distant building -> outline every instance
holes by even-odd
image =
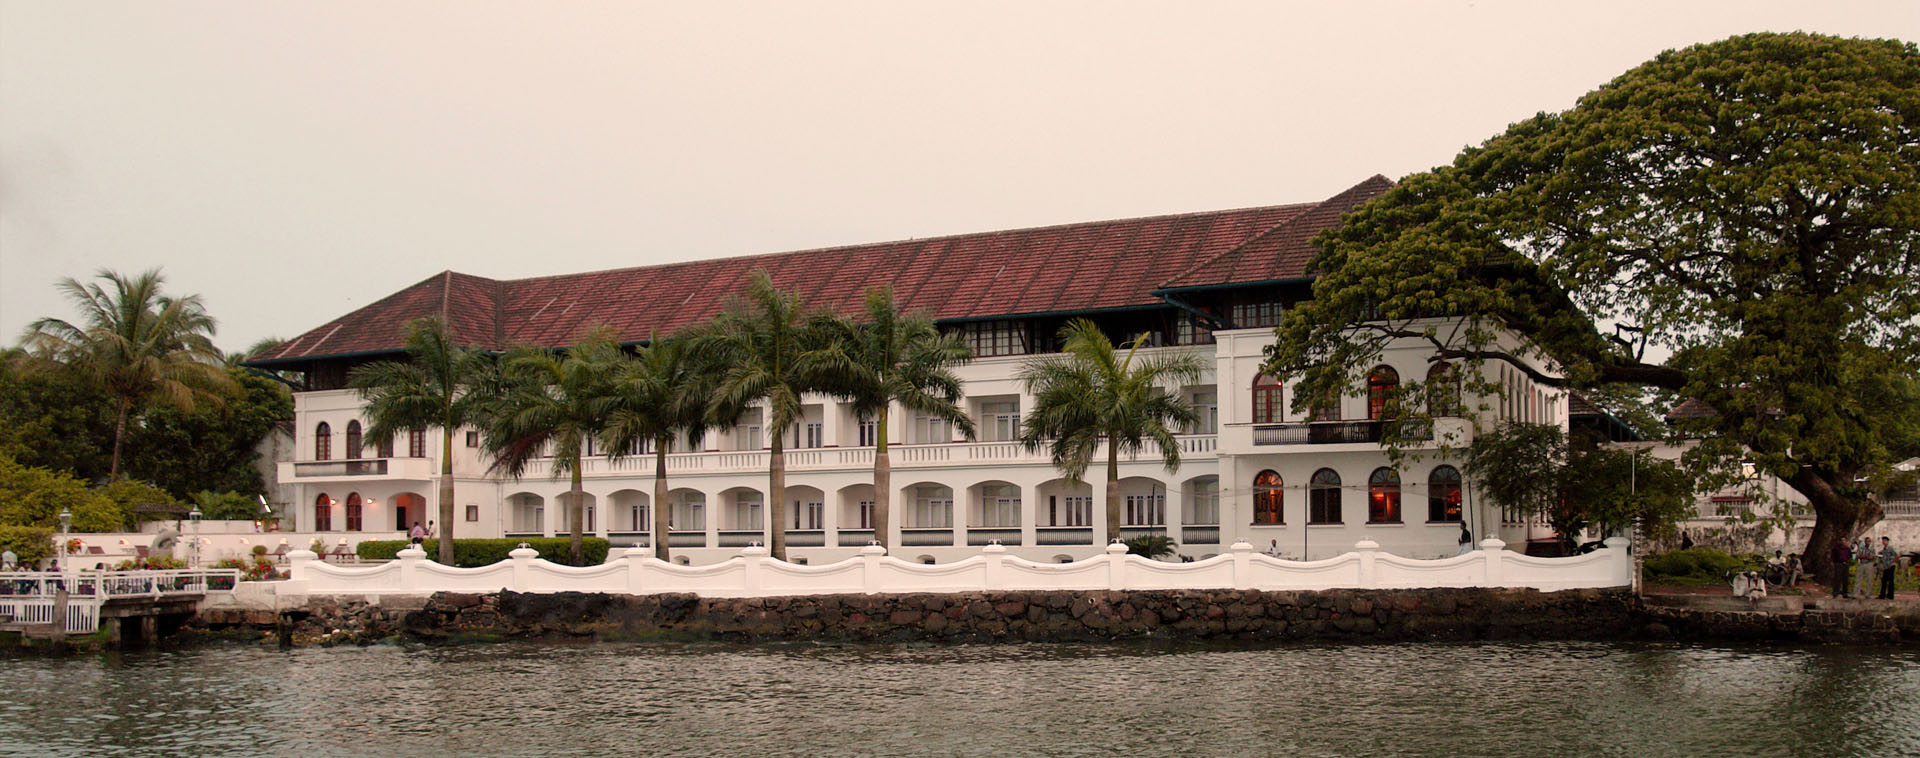
[[[593,325],[610,325],[633,342],[708,319],[760,268],[813,305],[853,313],[869,287],[891,285],[904,308],[927,313],[971,345],[978,358],[959,370],[980,440],[962,442],[945,422],[892,409],[893,555],[945,563],[997,540],[1017,555],[1040,561],[1091,556],[1113,537],[1166,534],[1189,556],[1215,555],[1236,540],[1315,559],[1347,551],[1364,536],[1397,554],[1424,557],[1455,554],[1463,521],[1478,539],[1501,531],[1498,510],[1474,499],[1455,460],[1432,449],[1416,463],[1396,468],[1379,444],[1382,398],[1402,380],[1448,370],[1419,344],[1401,344],[1325,418],[1305,418],[1289,409],[1292,388],[1258,372],[1282,312],[1310,296],[1312,237],[1392,185],[1378,175],[1321,202],[1086,223],[502,281],[447,271],[311,330],[252,363],[304,372],[308,386],[296,394],[296,456],[279,471],[299,531],[393,532],[436,515],[438,432],[366,440],[361,402],[345,385],[350,369],[365,362],[402,357],[405,322],[440,315],[465,343],[496,350],[520,343],[562,347]],[[830,397],[808,396],[803,422],[787,433],[788,524],[767,524],[766,427],[757,409],[692,451],[678,444],[669,458],[670,501],[651,503],[653,460],[643,455],[609,463],[597,449],[585,467],[585,530],[620,544],[648,544],[652,507],[669,507],[675,553],[706,564],[786,528],[792,556],[817,563],[849,556],[871,539],[873,426]],[[1104,534],[1104,470],[1098,465],[1078,484],[1012,441],[1031,401],[1013,377],[1026,357],[1054,351],[1057,330],[1071,317],[1091,317],[1118,340],[1144,333],[1154,349],[1198,351],[1212,360],[1211,375],[1179,392],[1200,410],[1201,422],[1179,438],[1184,465],[1169,474],[1152,454],[1122,462],[1123,534]],[[517,482],[488,472],[476,431],[454,431],[457,533],[475,537],[565,535],[567,484],[539,464]],[[1464,446],[1471,431],[1466,415],[1567,424],[1565,393],[1533,383],[1521,372],[1490,363],[1484,371],[1508,389],[1507,397],[1467,400],[1434,425],[1434,436]]]

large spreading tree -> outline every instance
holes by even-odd
[[[1547,387],[1641,387],[1669,402],[1692,400],[1713,411],[1686,423],[1689,436],[1706,440],[1695,455],[1724,464],[1743,457],[1805,496],[1816,516],[1809,563],[1824,570],[1829,547],[1879,520],[1868,490],[1893,463],[1920,452],[1920,249],[1920,55],[1911,43],[1795,34],[1753,34],[1662,54],[1587,95],[1567,112],[1536,115],[1432,172],[1413,175],[1321,237],[1313,300],[1288,313],[1268,360],[1270,371],[1302,377],[1301,399],[1355,386],[1389,343],[1410,340],[1431,346],[1435,358],[1482,369],[1499,362]]]

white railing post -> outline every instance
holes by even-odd
[[[1233,589],[1248,589],[1252,587],[1252,580],[1250,568],[1250,559],[1253,552],[1253,546],[1245,540],[1231,544],[1230,548],[1233,568],[1232,577]]]
[[[862,562],[862,573],[863,589],[866,594],[876,594],[881,591],[879,571],[882,559],[887,553],[886,548],[874,543],[861,548],[859,555]]]
[[[995,540],[983,548],[984,568],[983,591],[996,591],[1003,587],[1002,575],[1006,551],[1005,547]]]
[[[643,576],[646,565],[646,559],[652,555],[652,548],[632,547],[625,550],[622,557],[626,562],[628,567],[628,592],[635,595],[643,594],[644,581]]]
[[[1125,580],[1125,568],[1128,555],[1128,549],[1126,545],[1116,541],[1108,544],[1105,549],[1109,571],[1108,580],[1108,589],[1115,590],[1126,589]]]
[[[1613,576],[1616,586],[1631,586],[1633,582],[1633,561],[1630,552],[1631,541],[1628,537],[1616,536],[1605,540],[1606,547],[1611,553],[1611,559],[1613,563]]]
[[[1504,586],[1504,556],[1506,543],[1496,537],[1488,537],[1479,544],[1485,564],[1485,577],[1484,586],[1491,587],[1499,587]]]
[[[317,557],[314,552],[304,549],[291,550],[287,555],[290,564],[289,569],[289,579],[294,581],[311,580],[311,564]]]
[[[399,564],[399,584],[401,588],[411,591],[416,589],[416,583],[418,579],[418,566],[425,558],[426,553],[423,548],[418,545],[411,544],[396,554]]]
[[[744,570],[743,574],[744,588],[747,595],[755,597],[760,596],[761,582],[760,572],[763,568],[763,563],[769,555],[769,549],[754,543],[741,551],[741,556],[744,560]]]
[[[513,564],[512,569],[512,590],[525,593],[530,585],[531,565],[533,560],[539,555],[537,551],[527,546],[527,543],[520,543],[520,546],[508,553]]]
[[[1379,547],[1378,543],[1364,536],[1354,547],[1359,556],[1359,583],[1361,588],[1374,588],[1378,586],[1377,569],[1377,560]]]

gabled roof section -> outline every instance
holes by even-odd
[[[502,345],[498,303],[501,282],[451,271],[444,271],[288,341],[248,361],[252,363],[274,363],[307,358],[399,350],[404,348],[406,324],[421,317],[438,316],[448,323],[460,344],[495,348]]]
[[[1309,276],[1308,266],[1317,251],[1310,241],[1320,232],[1336,225],[1343,215],[1384,193],[1393,186],[1393,182],[1380,175],[1375,175],[1254,238],[1229,250],[1203,260],[1162,283],[1160,290],[1173,290],[1229,284],[1303,278]]]
[[[463,343],[496,350],[519,344],[564,346],[595,325],[612,326],[623,341],[638,342],[707,320],[720,311],[727,298],[742,292],[753,269],[766,269],[777,287],[799,292],[808,305],[845,314],[860,310],[867,289],[890,284],[902,309],[924,312],[938,321],[956,321],[1163,306],[1153,290],[1168,279],[1237,250],[1271,238],[1276,245],[1302,244],[1344,212],[1390,185],[1378,176],[1328,201],[1062,225],[500,281],[446,271],[295,338],[252,362],[275,363],[402,350],[406,322],[427,315],[443,316]],[[1244,268],[1257,278],[1272,278],[1270,269],[1248,264]],[[1323,221],[1301,224],[1309,215]]]

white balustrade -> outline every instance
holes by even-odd
[[[1151,590],[1212,589],[1300,590],[1395,588],[1500,587],[1554,590],[1629,586],[1632,571],[1625,538],[1613,538],[1599,551],[1566,558],[1536,558],[1505,550],[1503,542],[1490,538],[1469,554],[1439,559],[1411,559],[1384,553],[1370,540],[1362,540],[1352,552],[1316,561],[1294,561],[1256,553],[1248,542],[1235,543],[1227,554],[1189,563],[1162,562],[1125,554],[1125,546],[1111,544],[1103,555],[1071,563],[1039,563],[1007,555],[1004,547],[989,544],[979,555],[944,564],[921,564],[887,556],[879,546],[864,547],[857,557],[824,566],[799,565],[771,559],[764,547],[752,546],[722,563],[693,567],[659,561],[648,548],[630,548],[599,566],[569,567],[542,560],[529,548],[515,549],[508,561],[480,568],[452,568],[431,561],[417,548],[404,549],[392,563],[365,567],[336,566],[317,561],[313,553],[302,550],[291,552],[291,579],[280,586],[279,595],[423,595],[441,591],[487,592],[505,589],[536,594],[569,591],[630,594],[691,593],[711,597],[736,597],[1017,590]]]

